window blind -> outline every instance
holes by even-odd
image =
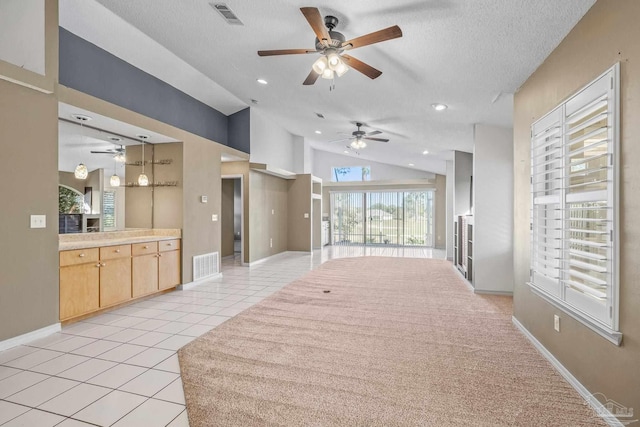
[[[616,208],[618,117],[618,80],[619,72],[617,64],[611,69],[534,124],[531,133],[531,193],[532,201],[531,224],[531,285],[546,296],[559,302],[560,306],[578,314],[579,318],[615,332],[618,327],[618,295],[616,259]]]

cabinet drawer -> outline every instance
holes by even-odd
[[[158,249],[158,241],[148,242],[142,243],[132,244],[132,255],[134,256],[150,254],[157,253]]]
[[[131,245],[121,245],[117,246],[100,247],[100,260],[104,260],[122,258],[131,256]]]
[[[72,250],[66,251],[62,251],[59,253],[60,261],[60,266],[67,266],[87,263],[92,262],[97,262],[99,258],[99,248],[89,248],[87,249]]]
[[[169,240],[159,241],[158,244],[159,248],[159,252],[163,252],[175,250],[180,249],[180,242],[179,238],[174,240]]]

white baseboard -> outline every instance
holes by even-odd
[[[551,364],[564,378],[585,400],[607,424],[613,427],[624,427],[624,424],[608,411],[605,406],[596,399],[593,394],[588,391],[545,347],[512,315],[512,322],[520,331],[534,346],[542,356],[546,358]]]
[[[279,253],[268,257],[263,258],[259,260],[248,263],[246,263],[247,266],[252,267],[263,263],[270,260],[289,254],[295,253],[308,254],[310,255],[313,252],[299,251],[284,251]]]
[[[513,292],[511,291],[502,291],[484,290],[474,289],[474,294],[489,295],[509,296],[513,296]]]
[[[178,290],[188,290],[203,284],[208,281],[210,280],[214,280],[223,277],[222,273],[218,273],[218,274],[210,276],[207,277],[200,280],[194,281],[179,285],[175,288]]]
[[[43,338],[54,333],[61,331],[61,323],[56,323],[12,338],[0,342],[0,351],[7,350],[7,349],[33,341],[37,339]]]

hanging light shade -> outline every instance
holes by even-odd
[[[148,186],[149,182],[147,175],[143,173],[141,173],[138,178],[138,185],[141,186]]]
[[[143,141],[142,148],[142,171],[138,178],[138,185],[141,186],[148,186],[149,184],[149,180],[144,170],[145,168],[144,151],[144,147],[145,143]]]
[[[316,60],[312,66],[313,69],[316,73],[321,74],[328,68],[328,64],[327,59],[325,56],[321,56],[318,60]]]
[[[349,69],[349,68],[341,59],[340,62],[334,69],[335,72],[338,77],[340,77],[346,73]]]
[[[362,149],[366,147],[368,145],[364,141],[360,139],[355,139],[357,140],[352,141],[350,145],[352,148],[357,149]]]
[[[334,53],[332,53],[327,56],[327,60],[328,66],[330,69],[335,71],[338,66],[342,63],[342,61],[338,54]]]
[[[75,178],[83,180],[87,178],[88,174],[88,170],[86,166],[82,163],[81,163],[76,166],[74,173]]]
[[[327,68],[322,72],[321,77],[324,79],[329,79],[329,80],[334,78],[334,71],[328,68]]]
[[[119,176],[114,173],[115,174],[111,176],[110,181],[110,185],[113,187],[119,187],[120,185],[120,180]]]

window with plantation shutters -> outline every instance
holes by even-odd
[[[618,330],[617,229],[617,171],[619,69],[618,64],[532,125],[531,137],[531,243],[531,286],[534,291],[616,344],[620,343],[621,335]]]

